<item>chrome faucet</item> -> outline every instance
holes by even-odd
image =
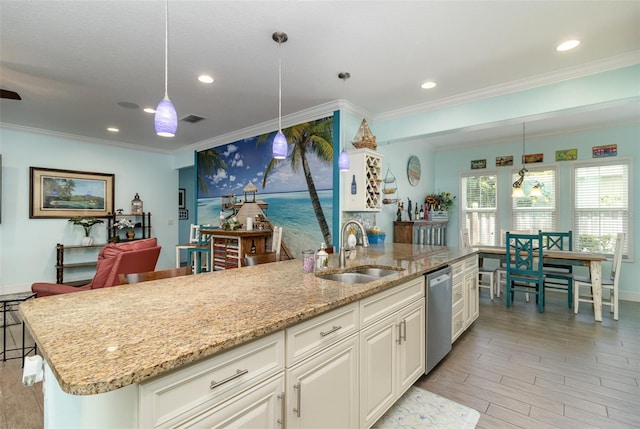
[[[369,244],[367,235],[363,226],[361,223],[355,220],[349,220],[344,223],[341,229],[341,234],[342,240],[340,248],[339,261],[339,267],[343,269],[346,265],[346,249],[344,245],[345,238],[348,225],[354,225],[361,230],[362,238],[362,243],[363,247],[368,247]]]

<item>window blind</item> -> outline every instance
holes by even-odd
[[[526,173],[524,182],[522,186],[525,196],[521,198],[512,198],[512,218],[511,227],[513,230],[550,231],[556,231],[556,171],[555,167],[543,167],[537,168],[528,166],[528,173]],[[530,196],[531,190],[537,184],[543,193],[541,197]],[[515,181],[519,177],[515,169],[512,175],[512,181]]]
[[[496,245],[497,211],[497,176],[492,174],[486,175],[478,175],[466,174],[461,176],[461,196],[460,200],[461,220],[461,228],[469,229],[471,245]]]
[[[629,244],[632,240],[629,221],[630,215],[629,207],[632,207],[630,188],[630,160],[616,160],[610,161],[601,161],[575,165],[573,169],[574,211],[573,228],[575,240],[575,249],[613,254],[616,234],[621,232],[625,234],[623,256],[631,258]]]

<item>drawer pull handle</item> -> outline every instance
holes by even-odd
[[[341,329],[343,327],[339,326],[333,326],[329,331],[325,332],[320,332],[321,337],[324,337]]]
[[[281,418],[277,420],[277,423],[280,424],[284,429],[285,425],[286,404],[285,401],[285,392],[281,392],[283,393],[278,394],[277,397],[281,402]]]
[[[296,388],[297,394],[297,406],[293,410],[296,414],[297,417],[300,417],[301,413],[301,386],[300,381],[293,386],[295,390]]]
[[[248,369],[242,370],[238,369],[235,374],[232,375],[218,382],[214,380],[211,381],[210,385],[210,389],[213,389],[233,380],[243,375],[248,373]]]

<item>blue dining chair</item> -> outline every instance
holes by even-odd
[[[544,299],[544,277],[542,259],[541,234],[512,234],[507,231],[505,240],[506,252],[506,307],[510,307],[512,301],[516,292],[535,295],[538,311],[543,313],[545,304]]]
[[[568,307],[571,308],[573,304],[573,271],[571,265],[564,265],[556,263],[543,263],[543,271],[545,275],[545,288],[560,290],[567,292],[568,298]],[[539,231],[542,237],[541,246],[545,250],[549,250],[572,251],[572,231],[564,232],[545,232]]]
[[[211,267],[211,234],[202,234],[201,229],[204,226],[210,226],[208,225],[201,225],[197,232],[198,240],[195,246],[187,248],[188,258],[188,265],[194,264],[196,274],[203,272],[210,271]],[[202,258],[206,257],[204,265]],[[192,258],[196,258],[193,261]]]

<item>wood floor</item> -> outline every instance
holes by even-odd
[[[614,322],[606,311],[602,323],[594,323],[592,311],[585,304],[577,317],[566,305],[566,295],[548,294],[546,313],[536,313],[533,303],[516,302],[512,308],[506,309],[501,299],[489,300],[486,290],[481,290],[480,317],[454,345],[452,352],[427,376],[423,376],[416,385],[480,411],[481,415],[477,428],[613,428],[640,428],[640,303],[621,302],[620,321]],[[0,429],[27,429],[43,427],[43,399],[41,382],[30,388],[21,385],[22,371],[18,359],[0,363]],[[20,324],[8,328],[8,346],[14,348],[15,341],[20,339]]]
[[[507,310],[502,299],[489,300],[487,291],[481,290],[480,317],[465,334],[456,341],[452,351],[434,371],[420,379],[417,385],[452,400],[478,410],[481,414],[477,428],[640,428],[640,303],[621,302],[619,322],[613,321],[607,306],[603,312],[603,323],[594,323],[592,310],[585,303],[577,316],[566,305],[566,296],[559,293],[548,293],[545,313],[538,313],[533,302],[525,303],[523,299]]]

